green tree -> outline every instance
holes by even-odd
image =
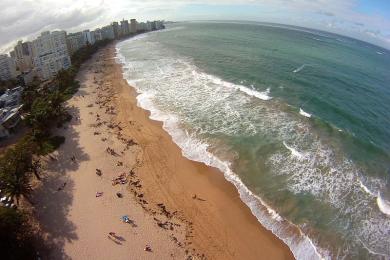
[[[25,87],[23,92],[22,95],[23,110],[26,112],[29,112],[34,101],[39,95],[38,88],[39,90],[40,81],[36,78],[34,78],[33,82],[29,85]]]
[[[1,259],[35,259],[35,251],[33,245],[33,239],[31,227],[28,224],[28,220],[26,216],[22,213],[14,209],[0,207],[0,255]]]
[[[23,142],[17,144],[14,148],[8,149],[4,156],[0,158],[0,185],[2,192],[11,197],[19,205],[20,198],[23,197],[28,201],[31,202],[29,198],[32,190],[30,183],[30,173],[32,173],[33,166],[32,161],[33,152],[32,148],[32,144]]]
[[[55,79],[56,84],[58,85],[58,89],[61,91],[65,91],[68,88],[73,86],[74,82],[75,72],[71,69],[68,70],[63,70],[59,71]]]

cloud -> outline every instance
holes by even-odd
[[[44,1],[40,0],[36,1],[6,1],[2,0],[0,4],[0,46],[6,46],[19,39],[27,39],[37,35],[40,32],[45,30],[66,29],[82,26],[83,24],[87,24],[99,19],[104,14],[104,8],[97,6],[81,6],[71,2],[67,1],[71,5],[52,3],[49,1]]]
[[[364,30],[365,33],[373,37],[380,37],[381,35],[381,31],[379,30]]]
[[[332,17],[335,16],[332,12],[324,11],[318,11],[317,13],[321,15]]]

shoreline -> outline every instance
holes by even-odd
[[[184,159],[197,168],[196,176],[190,176],[191,172],[183,178],[192,178],[192,180],[185,183],[192,188],[202,187],[199,185],[194,185],[194,178],[199,178],[199,174],[206,179],[219,190],[224,190],[224,196],[229,196],[229,202],[237,203],[237,208],[243,211],[242,214],[234,212],[235,216],[228,220],[232,222],[235,217],[239,218],[243,217],[256,229],[260,232],[264,232],[266,236],[272,236],[276,241],[272,242],[282,243],[281,251],[286,249],[283,246],[287,247],[287,253],[284,258],[287,259],[286,255],[292,256],[290,249],[275,235],[260,224],[247,205],[243,202],[239,196],[239,193],[236,187],[224,177],[224,173],[214,167],[206,165],[202,162],[193,161],[183,156],[182,151],[180,147],[173,141],[171,136],[163,129],[163,122],[154,120],[150,118],[151,112],[139,107],[137,98],[140,94],[136,92],[135,88],[129,85],[124,78],[126,85],[130,86],[130,91],[122,90],[124,94],[129,93],[133,98],[132,102],[135,103],[137,108],[143,111],[137,112],[145,117],[164,132],[164,139],[172,144],[176,154],[179,150],[180,157],[184,157]],[[218,208],[222,213],[228,206],[228,201],[221,201],[227,198],[220,197],[216,197],[213,199],[220,200],[219,203],[224,205]],[[120,68],[123,78],[123,73],[121,64],[117,64]],[[208,190],[203,190],[205,194],[212,193]],[[226,212],[233,213],[230,211],[226,210]],[[260,256],[265,258],[265,255]],[[239,238],[241,239],[246,240],[243,238]]]
[[[181,150],[173,141],[171,136],[163,130],[162,123],[149,119],[150,113],[137,106],[137,92],[123,79],[122,66],[115,61],[115,43],[101,49],[94,57],[83,65],[77,77],[81,84],[80,90],[67,104],[74,118],[71,124],[58,132],[66,137],[66,143],[54,154],[56,161],[48,160],[47,166],[48,172],[42,184],[35,193],[37,204],[37,218],[42,222],[41,227],[47,240],[52,242],[52,250],[48,255],[62,258],[82,258],[86,257],[120,259],[166,258],[181,259],[190,257],[204,259],[294,259],[290,249],[270,231],[264,228],[240,198],[237,190],[218,169],[184,158]],[[106,234],[113,230],[121,235],[124,240],[119,245],[107,239]],[[120,172],[126,175],[126,185],[113,186],[111,182]],[[120,216],[127,213],[136,225],[131,228],[119,220]],[[144,251],[143,247],[150,244],[153,249],[151,253]],[[114,196],[118,189],[124,197],[120,200]],[[104,174],[100,177],[96,176],[95,171],[98,167]],[[76,163],[68,160],[72,153],[77,157]],[[102,198],[95,197],[95,192],[103,192]],[[64,185],[62,191],[56,187]]]

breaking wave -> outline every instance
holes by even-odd
[[[361,170],[350,160],[326,141],[321,140],[312,130],[308,121],[298,115],[283,111],[277,99],[271,101],[270,88],[260,91],[244,86],[243,80],[240,84],[230,83],[200,70],[190,59],[173,55],[154,42],[147,42],[137,47],[144,48],[148,45],[147,53],[137,58],[141,51],[132,45],[130,50],[121,50],[123,43],[118,45],[117,59],[123,64],[125,78],[139,93],[137,100],[140,107],[150,111],[152,119],[163,122],[164,130],[169,133],[182,150],[184,156],[192,160],[199,161],[219,169],[224,173],[225,178],[234,184],[238,190],[242,199],[263,226],[270,230],[288,245],[297,259],[308,259],[331,258],[332,254],[316,240],[316,236],[307,232],[307,227],[293,224],[273,209],[260,197],[247,188],[234,170],[230,162],[211,152],[209,138],[222,135],[231,138],[239,136],[252,137],[264,133],[282,143],[289,153],[284,148],[277,150],[265,158],[265,164],[273,176],[285,176],[287,190],[295,195],[311,194],[316,200],[330,204],[337,212],[332,221],[342,223],[346,226],[356,225],[357,228],[343,230],[348,237],[358,238],[352,246],[366,248],[371,255],[386,255],[388,245],[381,239],[390,233],[390,221],[388,217],[389,203],[371,190],[381,191],[383,184],[378,180],[368,178],[361,181]],[[310,118],[310,114],[300,109],[300,115]],[[195,128],[190,131],[184,130],[190,125]],[[302,64],[295,73],[303,69]],[[353,219],[347,217],[353,215]]]
[[[288,245],[296,259],[318,259],[329,258],[326,250],[319,250],[311,239],[302,232],[297,226],[283,218],[273,209],[258,196],[249,190],[231,168],[230,162],[221,160],[217,157],[208,151],[210,145],[201,141],[194,135],[189,134],[180,127],[180,117],[170,113],[164,112],[158,108],[153,101],[157,94],[153,91],[145,91],[138,87],[137,80],[129,77],[124,72],[124,77],[131,86],[135,87],[139,95],[137,96],[138,106],[146,110],[150,111],[150,118],[159,121],[163,122],[163,129],[171,135],[174,142],[181,148],[183,155],[188,159],[204,163],[206,165],[218,168],[224,175],[226,180],[234,184],[238,191],[241,199],[250,209],[252,213],[264,227],[271,231],[278,237]],[[217,84],[228,89],[238,90],[250,96],[258,98],[262,100],[269,100],[268,94],[269,90],[265,91],[264,96],[255,91],[251,92],[244,87],[223,81],[216,77],[202,73],[199,73],[193,70],[192,74],[198,82],[206,79],[211,80],[213,84]],[[117,60],[125,66],[129,67],[129,63],[117,47]]]
[[[312,115],[311,114],[306,112],[301,108],[300,109],[299,113],[304,116],[308,118],[311,118]]]
[[[303,71],[303,68],[307,65],[305,64],[304,64],[299,67],[293,70],[293,73],[297,73],[301,71],[302,69]]]
[[[141,94],[137,96],[138,106],[146,110],[150,111],[150,118],[163,123],[163,129],[170,134],[174,142],[181,148],[183,155],[190,160],[197,161],[216,168],[220,170],[228,181],[235,185],[243,202],[249,207],[251,211],[261,224],[272,232],[289,246],[296,259],[321,259],[327,255],[326,251],[321,252],[325,255],[320,255],[313,242],[294,225],[281,217],[278,213],[269,206],[258,196],[253,193],[244,185],[240,179],[231,169],[229,162],[223,161],[208,151],[209,145],[200,141],[196,137],[190,136],[178,126],[180,119],[173,115],[165,113],[157,109],[153,104],[152,100],[154,95],[150,93],[141,93]]]
[[[303,154],[299,152],[295,149],[289,146],[284,142],[283,141],[283,145],[290,151],[292,155],[300,159],[304,158],[303,157]]]
[[[389,216],[390,216],[390,202],[383,199],[380,194],[379,194],[377,198],[377,203],[380,210],[380,211]]]

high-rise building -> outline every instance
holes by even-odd
[[[121,30],[119,25],[118,22],[113,22],[112,25],[114,33],[114,35],[115,39],[119,39],[121,36]]]
[[[121,34],[122,36],[126,36],[129,35],[129,28],[130,30],[128,20],[124,20],[124,19],[120,22]]]
[[[163,21],[156,21],[156,29],[158,30],[166,28],[165,27]]]
[[[147,31],[147,24],[143,22],[139,23],[137,23],[137,32],[139,31],[143,32],[141,31]]]
[[[136,19],[131,19],[130,22],[130,33],[136,33],[137,31],[137,23]]]
[[[95,38],[93,32],[88,31],[90,30],[86,30],[82,32],[83,37],[84,45],[91,44],[91,45],[95,43]]]
[[[84,38],[82,32],[75,32],[77,33],[73,33],[67,34],[66,38],[66,42],[69,54],[71,55],[84,46]]]
[[[17,75],[16,66],[15,62],[13,58],[5,54],[1,54],[3,55],[0,55],[0,79],[3,80],[8,80],[16,77]]]
[[[96,42],[99,41],[103,40],[102,30],[99,28],[98,28],[93,31],[93,32],[95,39]]]
[[[17,45],[14,48],[14,50],[11,55],[15,60],[17,68],[20,72],[23,72],[31,70],[33,66],[32,57],[33,56],[32,49],[32,42],[26,42],[18,41]]]
[[[44,80],[49,79],[56,75],[58,71],[69,68],[71,65],[71,60],[69,55],[67,46],[66,41],[66,31],[55,31],[51,33],[47,31],[48,32],[42,32],[38,38],[33,41],[33,54],[34,52],[33,63],[38,71],[38,75]]]
[[[111,40],[116,38],[115,35],[114,31],[114,27],[113,25],[109,25],[101,28],[102,37],[103,41],[105,39],[111,39]]]
[[[147,31],[151,31],[152,29],[152,22],[148,21],[147,22],[146,29]]]

